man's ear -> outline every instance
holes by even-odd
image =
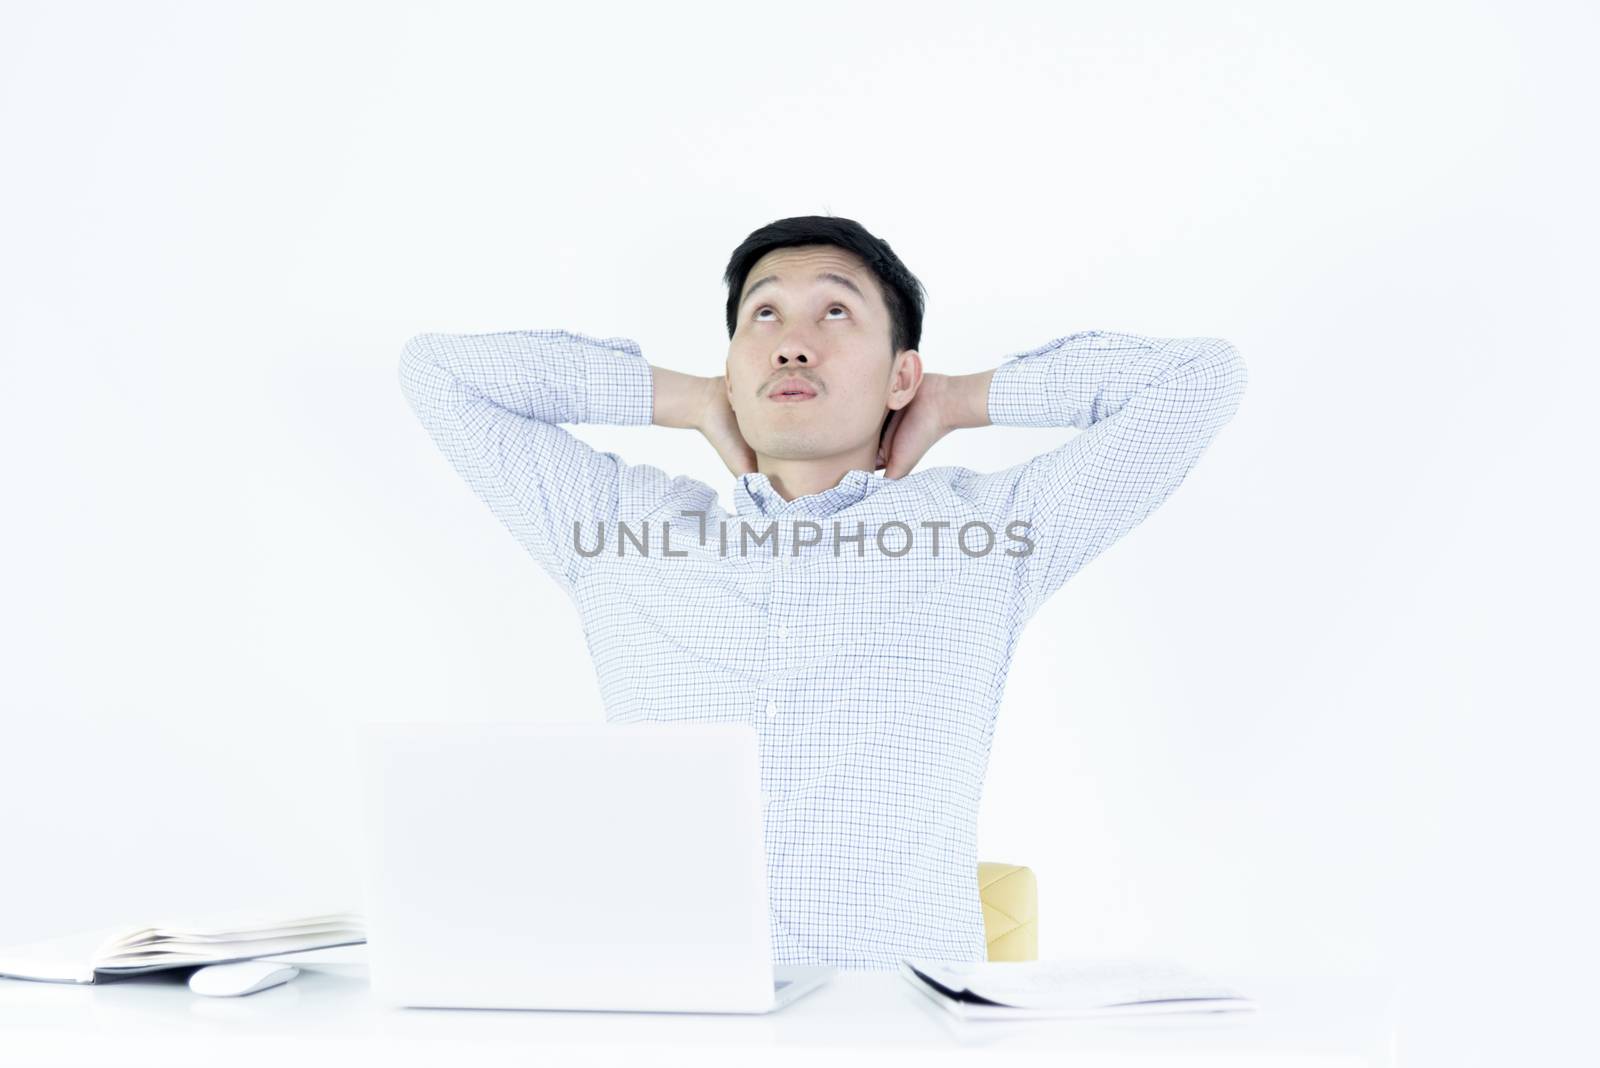
[[[920,354],[916,349],[907,349],[898,354],[899,367],[891,384],[895,391],[914,390],[920,385],[923,373]]]

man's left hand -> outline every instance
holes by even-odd
[[[876,460],[885,468],[885,478],[894,479],[908,474],[935,442],[955,428],[948,419],[945,409],[945,398],[951,376],[925,372],[916,393],[908,404],[891,413]]]

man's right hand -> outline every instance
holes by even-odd
[[[694,425],[709,441],[730,471],[736,476],[757,471],[756,456],[741,434],[734,411],[728,403],[724,375],[708,379],[707,398]]]

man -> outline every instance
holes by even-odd
[[[923,290],[887,244],[847,218],[809,216],[779,220],[750,234],[727,268],[729,347],[723,376],[704,378],[649,365],[634,341],[550,330],[412,337],[399,369],[404,394],[448,461],[577,604],[609,720],[751,723],[759,738],[774,963],[889,969],[903,956],[980,961],[987,953],[977,882],[976,821],[993,728],[1012,654],[1026,621],[1071,575],[1137,524],[1174,490],[1239,404],[1247,379],[1235,347],[1215,337],[1164,339],[1094,330],[1060,337],[975,375],[925,374],[919,352]],[[693,428],[703,433],[735,476],[731,514],[708,484],[594,450],[557,424],[588,422]],[[1079,428],[1066,444],[994,474],[953,466],[911,472],[930,445],[954,429],[992,424]]]

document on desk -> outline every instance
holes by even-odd
[[[347,911],[266,916],[256,912],[214,913],[210,915],[84,931],[20,945],[0,947],[0,978],[92,984],[99,978],[228,962],[366,942],[365,922],[357,912]]]
[[[1251,999],[1172,962],[1152,959],[1115,960],[1097,959],[1008,962],[951,962],[922,959],[903,959],[899,973],[917,989],[951,1013],[963,1018],[1111,1017],[1133,1015],[1207,1012],[1252,1011],[1258,1007]]]

